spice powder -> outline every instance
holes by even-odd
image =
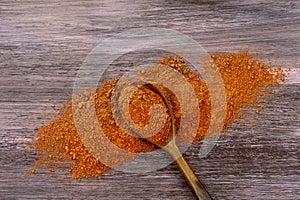
[[[282,87],[287,72],[281,68],[275,68],[271,65],[267,65],[260,62],[246,51],[240,53],[230,54],[211,55],[220,73],[225,87],[227,104],[226,107],[227,111],[223,129],[224,134],[228,126],[243,116],[242,108],[249,108],[261,105],[265,98],[269,97],[273,92],[272,87]],[[63,164],[68,163],[72,163],[69,169],[70,174],[79,181],[83,178],[97,177],[102,174],[110,168],[102,163],[89,152],[80,139],[75,127],[72,110],[72,103],[71,101],[66,104],[60,116],[49,124],[41,128],[37,133],[37,138],[34,143],[35,150],[43,156],[35,163],[33,173],[37,168],[44,167],[49,168],[49,171],[53,171]],[[127,151],[136,153],[141,152],[152,151],[158,148],[153,143],[162,145],[166,144],[171,124],[171,119],[168,115],[164,127],[156,134],[146,140],[138,138],[126,133],[119,128],[114,120],[111,110],[111,99],[112,91],[119,79],[115,79],[111,81],[105,81],[101,87],[96,89],[95,105],[96,113],[102,129],[111,142],[115,145]],[[208,89],[204,81],[200,78],[198,74],[190,69],[184,59],[178,56],[172,56],[161,59],[161,64],[168,66],[176,70],[183,75],[194,90],[198,100],[200,114],[200,118],[198,131],[194,139],[194,143],[201,141],[205,136],[209,127],[211,115],[210,98]],[[160,96],[146,87],[141,86],[134,94],[130,100],[129,109],[132,120],[140,126],[144,126],[150,123],[149,111],[152,105],[156,104],[160,104],[167,110]],[[175,116],[175,127],[179,127],[181,112],[179,103],[176,97],[172,92],[165,88],[157,86],[163,95],[169,97]],[[259,113],[259,109],[255,111]]]

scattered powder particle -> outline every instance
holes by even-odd
[[[223,80],[226,92],[227,106],[226,118],[224,123],[223,132],[225,132],[228,126],[243,116],[242,108],[247,108],[258,107],[254,112],[259,113],[262,109],[258,106],[268,97],[273,93],[272,87],[280,87],[284,85],[282,83],[285,79],[285,70],[261,63],[245,51],[237,54],[231,54],[211,55],[214,60]],[[37,168],[42,167],[46,167],[52,172],[60,166],[66,163],[71,163],[69,170],[75,179],[95,177],[101,175],[110,168],[103,164],[90,154],[81,141],[79,136],[76,130],[72,112],[72,103],[71,101],[66,104],[65,109],[61,112],[61,116],[39,130],[34,145],[35,150],[43,156],[36,162],[32,172],[35,173]],[[157,147],[150,143],[166,144],[171,123],[170,116],[167,116],[166,123],[159,133],[147,139],[149,142],[144,139],[137,138],[122,131],[117,125],[113,118],[111,110],[111,98],[112,91],[118,80],[105,81],[101,87],[96,90],[95,106],[98,119],[104,132],[111,142],[129,152],[142,152],[155,150]],[[189,69],[185,60],[178,56],[162,58],[161,63],[170,67],[182,73],[194,90],[198,99],[200,111],[200,118],[198,132],[194,140],[195,143],[200,141],[206,134],[208,130],[211,116],[210,109],[210,99],[209,92],[204,81],[201,80],[197,73]],[[144,126],[150,123],[149,112],[150,107],[155,104],[160,104],[166,109],[160,96],[144,86],[137,90],[130,100],[129,110],[133,121],[140,126]],[[175,95],[165,88],[159,87],[160,91],[166,96],[170,98],[176,121],[176,128],[180,123],[180,105]]]

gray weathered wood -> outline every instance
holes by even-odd
[[[80,183],[67,181],[63,171],[50,177],[48,172],[41,172],[29,177],[23,177],[37,159],[35,154],[28,152],[26,145],[33,140],[34,127],[49,123],[54,117],[54,113],[58,110],[71,94],[76,73],[87,54],[104,38],[127,29],[138,27],[163,27],[180,31],[192,37],[199,42],[210,52],[236,52],[248,48],[261,52],[265,60],[269,59],[277,65],[290,66],[300,66],[300,0],[279,1],[244,1],[214,1],[210,0],[202,1],[191,0],[185,1],[174,0],[160,1],[126,1],[79,1],[59,0],[47,1],[37,0],[15,1],[1,0],[0,5],[0,176],[0,199],[167,199],[195,199],[175,164],[155,172],[139,175],[128,174],[112,170],[100,179],[84,180]],[[250,129],[246,128],[247,121],[231,127],[227,134],[222,137],[206,159],[198,159],[198,147],[191,148],[186,155],[191,165],[216,199],[300,199],[300,179],[299,146],[300,142],[299,115],[299,80],[288,84],[265,105],[265,112],[254,118],[261,122]],[[52,102],[56,104],[55,111],[51,107]]]

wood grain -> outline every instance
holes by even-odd
[[[41,171],[32,176],[24,178],[24,174],[31,168],[38,156],[30,152],[26,144],[32,143],[34,128],[48,123],[54,118],[54,114],[71,95],[76,73],[87,54],[102,40],[127,29],[138,27],[162,27],[177,30],[194,38],[209,52],[238,52],[247,48],[252,52],[258,51],[265,62],[269,59],[277,65],[288,66],[300,66],[300,1],[296,0],[278,1],[221,1],[173,0],[135,1],[57,0],[45,1],[39,0],[13,1],[1,0],[0,5],[0,151],[0,199],[195,199],[175,164],[154,172],[135,175],[112,170],[100,179],[84,180],[79,183],[73,181],[69,182],[64,175],[66,168],[50,177],[48,171]],[[207,186],[212,195],[217,199],[300,199],[300,153],[299,149],[300,139],[299,117],[300,109],[299,80],[289,83],[266,103],[264,112],[253,117],[260,122],[251,129],[247,128],[248,120],[232,126],[226,135],[222,136],[208,157],[199,160],[198,154],[199,148],[194,146],[185,154],[195,171]],[[56,105],[55,109],[50,108],[52,103]]]

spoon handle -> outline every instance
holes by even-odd
[[[173,144],[167,145],[164,149],[173,157],[177,164],[180,170],[184,176],[186,180],[192,189],[194,193],[195,193],[199,200],[212,200],[212,198],[205,187],[198,178],[194,172],[181,153],[177,145],[175,143]]]

